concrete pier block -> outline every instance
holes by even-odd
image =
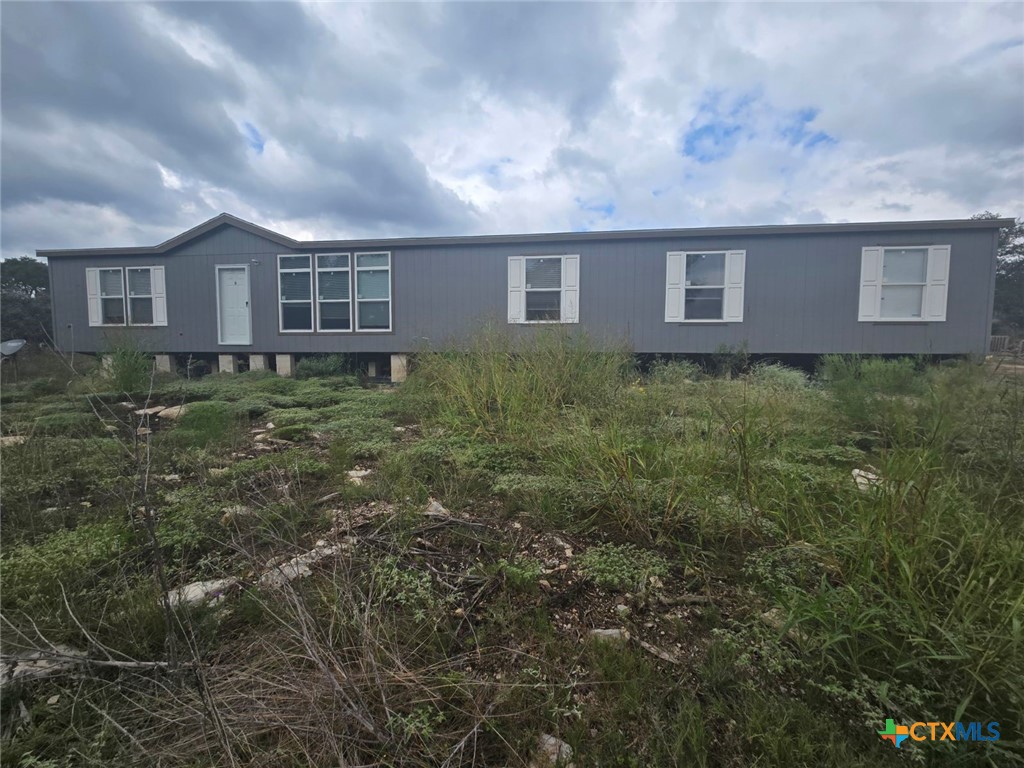
[[[237,360],[235,354],[220,354],[218,357],[218,367],[220,373],[237,373]]]
[[[395,383],[403,382],[407,379],[408,361],[408,355],[404,354],[391,354],[391,381]]]
[[[251,354],[249,357],[249,367],[250,371],[267,370],[268,368],[268,364],[267,355],[263,354]]]
[[[294,375],[295,362],[294,355],[290,354],[275,354],[276,370],[280,376],[289,377]]]
[[[376,361],[368,361],[367,372],[367,376],[370,378],[376,378],[378,375],[378,366]]]
[[[157,371],[163,373],[173,373],[173,365],[172,356],[168,354],[155,354],[155,366]]]

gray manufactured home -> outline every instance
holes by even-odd
[[[986,353],[992,316],[998,230],[1010,219],[796,225],[366,240],[298,241],[223,213],[157,246],[38,251],[49,262],[56,343],[65,351],[102,353],[115,337],[129,333],[166,368],[174,355],[217,355],[222,370],[234,370],[239,359],[290,374],[296,355],[339,352],[390,359],[392,377],[402,378],[408,352],[466,336],[487,321],[508,324],[521,334],[549,324],[573,324],[596,338],[627,342],[637,353],[698,354],[744,345],[751,354],[783,355],[837,353],[954,355]]]

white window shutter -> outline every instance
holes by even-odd
[[[925,293],[925,302],[924,321],[946,321],[947,296],[951,246],[947,245],[930,246],[928,254],[927,277],[927,285]]]
[[[726,255],[725,276],[724,321],[729,322],[743,322],[744,298],[745,266],[745,251],[727,251]]]
[[[864,247],[862,251],[860,292],[858,321],[875,321],[879,319],[883,248],[879,247]]]
[[[153,312],[153,325],[158,326],[167,326],[167,309],[164,266],[159,266],[151,268],[151,276]]]
[[[563,257],[561,308],[561,323],[579,323],[579,255],[568,255]]]
[[[681,322],[683,318],[683,276],[684,254],[680,252],[668,252],[667,257],[665,313],[665,322]]]
[[[102,325],[102,317],[100,295],[99,269],[91,268],[86,268],[86,276],[88,315],[89,326],[98,326]]]
[[[525,314],[525,261],[523,257],[509,257],[508,262],[508,323],[512,324],[523,322]]]

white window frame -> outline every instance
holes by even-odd
[[[745,291],[745,273],[746,251],[731,249],[704,249],[685,251],[671,251],[666,254],[666,282],[665,323],[718,324],[743,322]],[[719,285],[688,286],[686,278],[686,263],[688,255],[706,255],[722,254],[724,262],[723,283]],[[722,289],[722,316],[718,318],[685,318],[685,299],[687,289]]]
[[[573,324],[579,322],[579,304],[580,298],[579,280],[580,276],[579,261],[579,254],[530,254],[508,258],[508,323],[525,325],[540,324]],[[560,286],[558,290],[560,295],[559,320],[526,320],[526,294],[530,292],[553,292],[557,289],[534,289],[526,287],[526,261],[538,259],[558,259],[560,263]]]
[[[316,281],[314,286],[316,293],[316,330],[320,333],[351,333],[354,329],[353,306],[353,294],[354,282],[352,277],[353,271],[352,254],[344,252],[332,252],[328,253],[319,253],[314,256],[315,264]],[[323,300],[320,296],[320,274],[324,272],[346,272],[348,276],[348,300]],[[327,303],[349,303],[349,329],[325,329],[321,327],[321,305]],[[320,268],[319,258],[327,256],[345,256],[348,260],[348,266],[344,268],[330,267]]]
[[[155,279],[157,268],[152,266],[129,266],[124,268],[124,286],[126,297],[127,314],[126,315],[128,325],[137,326],[156,326],[160,324],[157,321],[156,286]],[[150,274],[150,294],[132,295],[129,274],[130,270],[147,270]],[[132,305],[131,298],[148,298],[151,302],[151,313],[154,321],[150,323],[136,323],[132,315]]]
[[[123,267],[101,267],[97,269],[99,284],[99,293],[100,307],[99,317],[100,321],[99,325],[103,327],[125,327],[130,325],[130,321],[128,312],[127,291],[127,277]],[[104,321],[103,303],[106,300],[121,298],[124,322],[120,323],[108,323]],[[121,296],[104,296],[103,291],[102,272],[118,272],[121,282]]]
[[[164,266],[139,266],[116,266],[86,267],[86,284],[88,321],[89,327],[167,327],[167,308],[165,270]],[[148,270],[150,274],[150,294],[131,295],[128,276],[128,270]],[[149,298],[151,302],[153,321],[149,323],[138,323],[133,321],[131,309],[131,298]],[[108,300],[121,298],[124,323],[103,323],[103,301]],[[121,287],[121,296],[105,296],[102,292],[101,272],[119,272]]]
[[[886,244],[863,247],[861,251],[861,274],[858,322],[887,323],[916,323],[945,322],[946,315],[951,249],[951,245],[905,245]],[[889,250],[925,250],[927,254],[925,283],[886,282],[883,277],[885,252]],[[921,313],[920,317],[881,317],[882,290],[884,286],[923,286]]]
[[[393,320],[392,255],[390,251],[373,251],[353,252],[351,265],[355,279],[350,286],[350,292],[354,293],[353,298],[353,307],[354,317],[353,330],[362,333],[392,333]],[[388,306],[388,328],[362,328],[360,322],[359,303],[378,303],[385,300],[380,298],[364,299],[359,299],[359,276],[361,272],[378,271],[385,268],[380,266],[360,267],[358,262],[359,256],[382,255],[387,256],[388,292],[387,300]]]
[[[314,257],[312,253],[298,253],[294,254],[278,254],[277,259],[277,301],[279,317],[279,333],[285,334],[302,333],[313,333],[316,326],[316,297],[313,279],[315,266],[313,261]],[[282,273],[305,273],[309,275],[310,291],[310,327],[305,329],[283,329],[283,304],[301,304],[307,302],[303,300],[282,300]],[[281,268],[281,259],[292,257],[307,257],[309,261],[309,266],[302,268]]]

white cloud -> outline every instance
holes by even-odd
[[[1017,4],[831,4],[483,5],[233,4],[226,15],[202,4],[135,8],[113,5],[93,9],[148,37],[111,63],[113,75],[96,70],[88,106],[77,98],[75,58],[89,29],[63,24],[61,36],[32,47],[33,36],[53,14],[81,12],[39,2],[4,17],[3,255],[38,247],[153,243],[223,209],[298,237],[497,232],[811,221],[963,217],[985,209],[1024,216],[1024,6]],[[124,100],[108,96],[107,79],[138,69],[161,74],[169,104],[124,117]],[[263,152],[251,149],[239,125],[258,129]],[[50,208],[61,218],[59,231],[41,213]],[[200,86],[196,66],[208,76]]]

